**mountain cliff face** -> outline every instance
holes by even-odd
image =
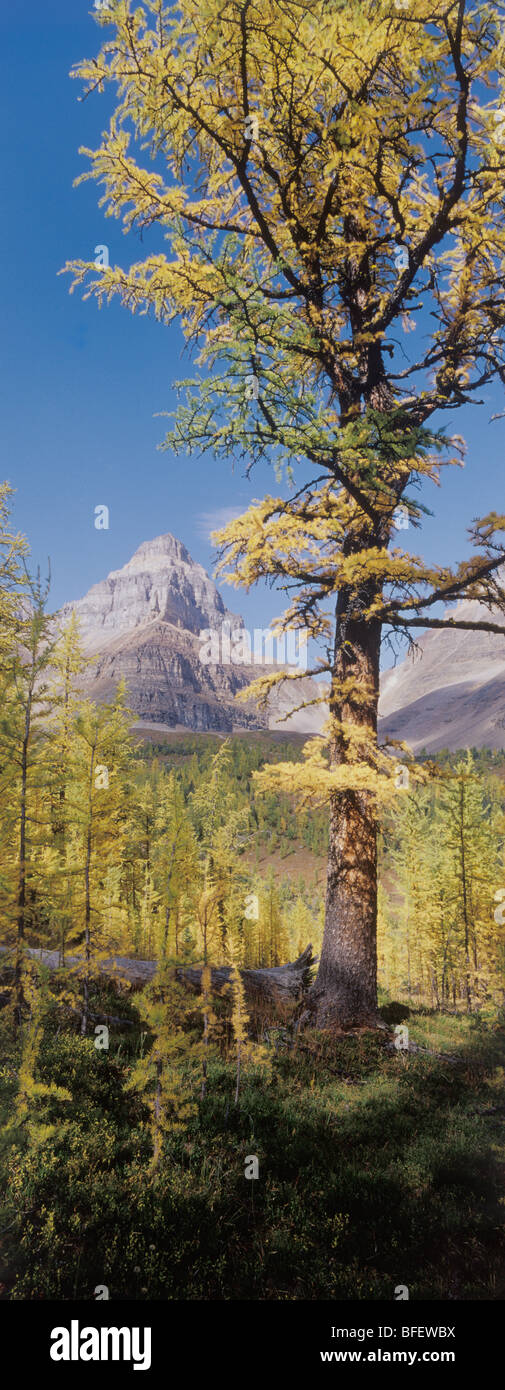
[[[418,649],[395,668],[383,673],[381,681],[380,732],[405,741],[415,750],[424,748],[434,753],[444,747],[455,749],[471,746],[486,746],[496,749],[505,749],[505,637],[489,633],[447,629],[429,632],[418,640]],[[448,612],[447,616],[476,622],[487,619],[505,626],[505,614],[493,613],[477,602],[464,600]]]
[[[233,729],[271,727],[308,733],[318,731],[324,719],[324,709],[316,707],[289,716],[287,722],[276,722],[300,701],[313,699],[319,692],[310,676],[290,683],[271,695],[267,711],[259,711],[255,702],[235,702],[234,695],[271,666],[202,663],[200,633],[206,629],[235,633],[244,628],[243,619],[226,608],[216,587],[201,565],[195,563],[182,543],[169,533],[142,544],[127,564],[90,589],[83,599],[65,604],[58,616],[61,624],[66,624],[73,612],[79,620],[81,635],[87,654],[92,658],[82,683],[87,697],[100,701],[110,699],[121,677],[126,680],[129,703],[141,725],[229,732]]]

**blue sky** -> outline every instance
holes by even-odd
[[[100,311],[93,300],[83,303],[78,291],[69,296],[69,277],[57,275],[67,258],[93,259],[95,245],[107,243],[112,263],[138,259],[142,249],[136,237],[124,238],[119,221],[104,218],[93,183],[73,189],[73,179],[87,167],[78,146],[96,146],[108,113],[107,99],[99,96],[80,104],[81,84],[68,78],[71,64],[98,50],[100,34],[85,0],[30,0],[2,7],[0,14],[1,119],[0,136],[5,211],[0,225],[2,322],[1,474],[16,488],[14,521],[29,539],[34,564],[52,558],[52,607],[84,593],[90,585],[127,561],[141,541],[171,530],[210,572],[215,559],[208,536],[211,521],[243,509],[253,497],[278,488],[267,467],[253,474],[251,482],[213,458],[189,461],[157,451],[167,425],[155,415],[174,406],[173,381],[191,374],[179,326],[166,328],[147,318],[133,317],[116,303]],[[469,443],[465,469],[446,469],[441,490],[431,487],[423,498],[436,514],[408,543],[428,560],[452,561],[468,553],[465,529],[472,517],[505,508],[503,476],[505,422],[489,423],[492,412],[505,408],[504,394],[486,392],[486,403],[451,418],[450,429],[463,434]],[[283,605],[269,591],[246,594],[221,587],[225,600],[252,625],[265,626]],[[110,507],[110,530],[97,532],[93,524],[95,506],[103,502]]]

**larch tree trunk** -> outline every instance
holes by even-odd
[[[378,1022],[376,929],[377,919],[377,809],[375,795],[369,791],[346,790],[332,793],[330,803],[329,849],[324,935],[318,975],[310,994],[311,1014],[316,1026],[324,1028],[374,1025]],[[381,626],[379,622],[364,622],[359,615],[360,607],[369,606],[372,586],[365,585],[361,601],[341,590],[338,599],[332,691],[330,695],[330,713],[338,725],[342,722],[362,726],[376,734],[379,691],[379,669]],[[367,693],[365,702],[342,702],[339,693],[340,683],[352,675]],[[331,766],[336,767],[350,760],[344,736],[337,729],[331,745]]]

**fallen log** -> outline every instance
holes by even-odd
[[[246,998],[252,1002],[261,1000],[276,1003],[300,999],[311,980],[311,968],[316,962],[312,954],[312,947],[310,943],[295,961],[282,966],[266,968],[241,968],[240,973]],[[176,977],[191,988],[197,990],[201,989],[201,967],[176,967]],[[213,992],[221,993],[231,980],[230,967],[212,967],[211,976]]]
[[[250,1002],[286,1003],[300,999],[311,980],[311,971],[316,962],[310,943],[295,961],[284,965],[268,968],[242,968],[240,972],[246,998]],[[158,962],[126,957],[117,955],[100,961],[93,966],[93,977],[100,979],[114,979],[119,983],[127,981],[133,990],[143,988],[155,976],[158,966]],[[85,961],[82,956],[66,956],[62,966],[60,952],[36,948],[26,948],[26,954],[44,965],[50,970],[70,969],[79,975],[84,975]],[[202,966],[174,966],[175,978],[196,992],[200,992]],[[212,990],[220,994],[231,981],[231,971],[229,967],[212,967],[211,974]],[[8,950],[3,946],[0,951]]]

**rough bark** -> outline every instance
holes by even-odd
[[[329,849],[324,936],[318,975],[310,993],[309,1002],[313,1023],[321,1028],[360,1026],[375,1026],[378,1020],[376,944],[377,888],[377,812],[374,794],[362,791],[346,790],[332,795],[330,803]],[[359,599],[343,591],[339,594],[330,711],[338,726],[343,722],[366,728],[376,734],[379,688],[380,624],[360,619],[360,607],[368,606],[373,596],[371,586],[365,586]],[[338,693],[340,683],[351,675],[368,694],[365,702],[342,701]],[[345,737],[337,730],[331,745],[331,765],[337,767],[350,760]]]

